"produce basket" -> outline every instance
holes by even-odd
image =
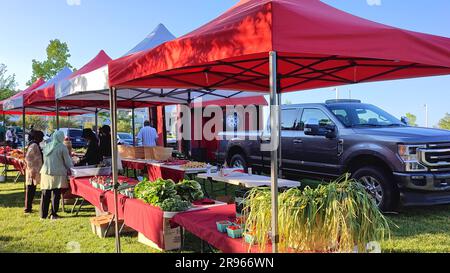
[[[216,222],[217,228],[218,231],[222,233],[227,233],[227,228],[233,224],[229,221],[219,221],[221,222]]]
[[[232,225],[227,227],[227,232],[228,236],[234,239],[241,238],[242,238],[243,234],[243,228],[237,225]]]
[[[71,168],[72,176],[76,178],[81,177],[104,176],[110,176],[112,172],[111,167],[102,167],[98,168],[95,166],[84,166],[82,167],[77,167]]]
[[[153,154],[154,152],[154,159],[159,161],[163,161],[167,160],[172,157],[173,148],[158,147],[154,147]]]

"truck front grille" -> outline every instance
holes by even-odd
[[[418,152],[420,157],[421,163],[428,167],[432,171],[436,172],[443,171],[450,171],[450,143],[438,143],[436,144],[429,144],[426,149],[420,149]]]

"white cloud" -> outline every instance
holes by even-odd
[[[368,5],[373,6],[381,6],[382,4],[382,0],[366,0]]]
[[[70,6],[80,6],[81,4],[81,0],[66,0],[67,4]]]

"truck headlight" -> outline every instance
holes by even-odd
[[[414,172],[427,171],[427,167],[426,167],[420,163],[418,153],[418,149],[426,148],[426,145],[398,145],[398,153],[401,158],[405,164],[405,171],[408,172]]]

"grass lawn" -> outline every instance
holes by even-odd
[[[27,216],[23,214],[23,204],[24,196],[22,183],[0,183],[0,252],[39,253],[63,253],[70,252],[71,241],[80,244],[81,252],[88,253],[114,253],[114,238],[101,239],[91,233],[89,218],[96,215],[92,207],[85,207],[77,217],[66,213],[60,213],[63,219],[55,221],[41,221],[38,214],[40,197],[38,192],[34,207],[35,213]],[[392,227],[393,235],[390,241],[383,243],[382,248],[384,252],[450,252],[450,206],[440,206],[429,208],[407,208],[398,215],[391,215],[387,217],[399,228]],[[122,236],[122,252],[127,253],[150,253],[156,251],[139,243],[136,236]],[[186,251],[200,252],[200,241],[191,235],[187,235],[186,242]],[[315,184],[309,181],[305,184]]]

